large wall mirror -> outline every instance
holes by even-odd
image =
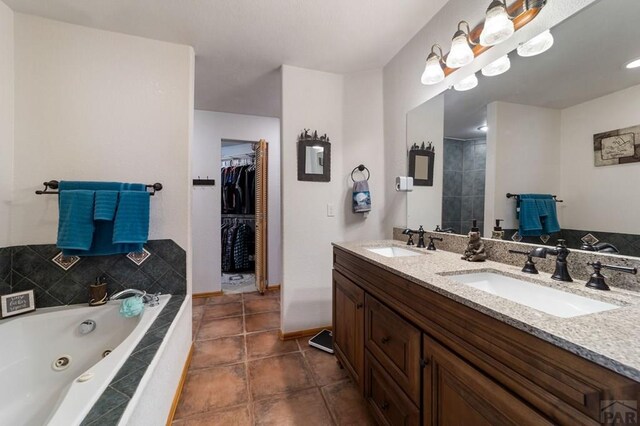
[[[433,187],[418,187],[408,195],[407,226],[414,228],[420,225],[433,230],[437,225],[454,233],[467,234],[473,219],[478,220],[484,236],[490,236],[495,219],[504,219],[505,239],[541,244],[555,245],[558,239],[565,239],[569,247],[640,256],[640,105],[640,68],[628,69],[625,65],[640,57],[640,2],[636,0],[603,0],[588,7],[551,29],[555,42],[548,51],[534,57],[520,57],[516,51],[509,53],[511,68],[500,76],[486,77],[478,72],[479,85],[466,92],[448,90],[409,112],[407,119],[407,148],[417,141],[434,140],[436,155]],[[517,197],[507,198],[507,194],[549,194],[557,196],[557,215],[560,231],[522,237]]]

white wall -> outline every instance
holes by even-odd
[[[171,238],[187,251],[187,294],[191,295],[190,178],[189,156],[193,127],[194,53],[191,47],[167,43],[82,27],[20,14],[15,14],[15,117],[14,194],[11,210],[12,244],[53,243],[56,239],[57,215],[57,197],[34,195],[42,182],[50,179],[115,180],[163,183],[164,189],[151,199],[151,238]],[[165,422],[191,342],[191,304],[188,298],[159,351],[155,369],[159,372],[146,387],[136,394],[137,403],[128,407],[132,425],[157,424]],[[4,58],[4,38],[0,42],[0,58]]]
[[[431,230],[442,223],[443,164],[444,154],[444,96],[441,95],[422,105],[407,114],[407,146],[411,146],[416,142],[419,146],[423,142],[432,142],[436,153],[434,165],[433,186],[414,186],[414,190],[407,197],[407,227],[415,230],[422,225],[424,229]]]
[[[515,210],[515,200],[506,198],[506,193],[538,193],[561,194],[560,183],[560,110],[536,107],[503,102],[493,102],[487,106],[487,120],[489,128],[487,136],[487,161],[485,191],[485,219],[484,235],[490,235],[494,218],[504,219],[502,226],[506,229],[519,228]],[[564,228],[564,223],[560,217],[560,223]]]
[[[221,291],[221,247],[220,234],[221,216],[220,191],[221,139],[228,139],[254,141],[265,139],[269,144],[269,166],[268,247],[268,278],[270,284],[281,284],[282,272],[280,177],[280,119],[274,118],[195,110],[194,139],[191,153],[192,165],[192,178],[208,176],[216,180],[216,187],[193,187],[192,227],[193,231],[193,272],[194,294]]]
[[[392,191],[393,186],[384,181],[383,170],[382,110],[381,71],[371,71],[344,76],[335,74],[304,69],[284,65],[282,69],[282,131],[283,279],[282,302],[282,331],[286,333],[324,326],[331,325],[331,286],[332,252],[331,241],[381,238],[384,232],[383,224],[387,212],[383,192]],[[329,135],[331,142],[331,183],[297,182],[297,137],[305,127]],[[361,163],[371,170],[370,186],[373,211],[367,217],[351,213],[351,187],[350,172]],[[335,206],[335,217],[327,217],[327,204]]]
[[[34,195],[34,190],[42,188],[42,182],[52,179],[65,180],[110,180],[149,183],[161,182],[165,188],[151,199],[151,218],[150,239],[170,238],[188,251],[188,171],[191,131],[193,71],[194,53],[191,47],[161,42],[78,26],[21,14],[15,14],[15,116],[14,197],[12,211],[12,244],[52,243],[56,241],[58,215],[56,197]]]
[[[640,85],[639,85],[562,110],[561,183],[559,193],[564,201],[562,228],[638,234],[638,213],[640,209],[640,197],[638,197],[638,188],[640,173],[640,163],[601,167],[594,167],[593,134],[639,125],[640,121]]]
[[[424,69],[424,62],[432,44],[437,43],[449,50],[452,36],[459,21],[465,18],[473,26],[482,20],[489,2],[462,0],[450,0],[384,68],[384,152],[386,172],[385,180],[390,181],[394,176],[406,175],[408,166],[406,158],[406,114],[412,109],[442,92],[459,80],[479,70],[485,65],[514,49],[522,42],[565,19],[595,0],[550,1],[537,18],[507,41],[492,48],[477,59],[470,65],[452,74],[442,83],[432,86],[425,86],[420,83],[420,77]],[[386,204],[394,207],[387,212],[385,231],[387,236],[391,236],[393,226],[403,226],[407,223],[406,194],[385,190]],[[485,222],[491,223],[493,218],[487,216]]]
[[[0,247],[10,246],[10,211],[12,194],[13,178],[14,123],[14,13],[0,0]]]

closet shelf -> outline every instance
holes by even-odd
[[[233,219],[233,218],[244,219],[255,219],[255,215],[253,214],[222,214],[222,218]]]

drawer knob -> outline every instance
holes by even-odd
[[[360,302],[356,304],[356,308],[358,309],[361,309],[363,307],[363,303]]]
[[[381,409],[386,411],[389,407],[389,403],[386,401],[384,401],[381,405]]]
[[[383,337],[381,340],[381,341],[383,344],[387,344],[391,339],[390,337]]]

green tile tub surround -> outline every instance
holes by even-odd
[[[106,275],[109,294],[128,288],[134,288],[153,293],[180,295],[186,293],[186,252],[172,240],[151,240],[144,246],[152,255],[139,266],[122,254],[107,256],[83,257],[66,272],[51,260],[61,251],[53,244],[19,246],[0,248],[0,294],[34,289],[37,308],[83,303],[88,303],[88,287],[101,275]]]
[[[184,295],[173,295],[141,340],[89,412],[82,421],[81,426],[114,426],[118,424],[131,399],[135,393],[148,367],[155,356],[170,326],[174,320],[185,299]]]

